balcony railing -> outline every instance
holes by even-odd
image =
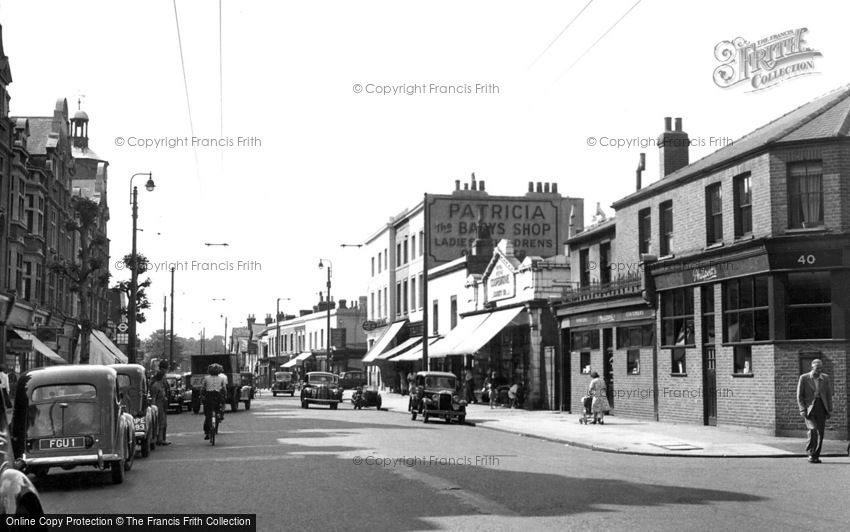
[[[573,302],[609,298],[632,295],[640,295],[642,287],[641,277],[638,274],[616,279],[608,283],[602,283],[594,282],[588,285],[580,286],[578,282],[564,288],[562,297],[565,302]]]

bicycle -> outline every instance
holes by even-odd
[[[214,446],[219,424],[219,416],[218,412],[214,412],[211,418],[210,423],[210,427],[209,438],[211,446]]]

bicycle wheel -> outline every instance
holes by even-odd
[[[218,418],[216,413],[214,413],[211,420],[210,437],[210,444],[214,447],[217,433],[218,423]]]

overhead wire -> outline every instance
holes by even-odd
[[[589,0],[585,6],[579,11],[548,45],[537,57],[532,63],[529,67],[529,69],[533,67],[548,51],[560,38],[566,31],[579,17],[593,2],[595,0]]]
[[[640,4],[642,0],[638,0],[610,27],[588,48],[570,65],[558,79],[559,79],[565,75],[584,57],[606,36],[639,4]]]

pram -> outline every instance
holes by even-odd
[[[579,421],[580,424],[588,424],[590,418],[592,418],[592,414],[591,410],[593,397],[591,396],[585,396],[580,400],[582,401],[583,411]]]

